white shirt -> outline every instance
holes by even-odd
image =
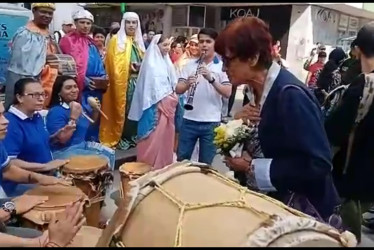
[[[214,86],[207,81],[203,76],[199,75],[197,79],[198,84],[196,88],[193,104],[194,108],[192,111],[185,110],[183,118],[194,121],[201,122],[221,122],[222,101],[222,97],[217,91]],[[212,76],[215,80],[216,83],[227,85],[231,85],[228,78],[226,73],[222,71],[222,61],[219,60],[217,56],[215,56],[213,61],[206,66],[212,72]],[[195,59],[191,59],[187,63],[182,69],[180,73],[180,77],[178,82],[186,82],[189,77],[195,75],[199,61]],[[186,94],[188,95],[188,91]]]
[[[61,38],[63,38],[65,35],[65,33],[62,29],[58,31],[58,32],[61,36],[60,38],[57,33],[57,31],[54,35],[56,43],[58,44]]]

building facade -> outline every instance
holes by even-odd
[[[282,56],[290,66],[290,70],[300,79],[304,80],[307,72],[302,69],[302,65],[317,42],[324,44],[330,50],[336,46],[340,46],[347,50],[353,37],[355,37],[359,28],[364,24],[374,19],[374,5],[370,3],[243,3],[152,3],[128,3],[125,10],[137,12],[140,17],[143,32],[151,30],[170,36],[190,36],[196,33],[203,27],[210,27],[221,30],[232,20],[240,16],[256,16],[268,23],[270,31],[276,40],[280,40],[282,48],[281,52]],[[92,12],[95,17],[95,24],[104,27],[108,28],[113,21],[120,21],[122,16],[120,9],[120,3],[87,3],[84,7]],[[56,3],[62,6],[57,6],[53,25],[55,29],[59,29],[64,18],[68,18],[73,10],[81,6],[71,3]]]

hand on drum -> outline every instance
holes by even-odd
[[[45,246],[48,242],[49,234],[47,229],[46,231],[44,231],[42,235],[39,237],[30,239],[30,245],[29,243],[28,247],[45,247]]]
[[[73,239],[85,222],[85,218],[83,215],[83,210],[84,202],[77,202],[68,206],[62,216],[61,215],[57,221],[55,214],[50,222],[48,230],[49,232],[49,242],[60,247],[64,247],[68,245]]]
[[[246,155],[241,156],[243,157],[236,157],[234,158],[226,156],[224,161],[226,164],[230,169],[231,170],[237,172],[245,172],[252,171],[251,163],[252,159],[248,154]]]
[[[37,183],[44,186],[51,185],[59,184],[67,186],[71,186],[73,184],[68,182],[62,179],[57,178],[53,176],[43,175],[41,175],[37,177]]]
[[[65,165],[70,161],[68,160],[56,159],[58,160],[54,160],[49,162],[45,164],[44,163],[44,167],[39,171],[49,171],[57,169]]]
[[[48,196],[41,196],[27,195],[24,195],[17,197],[12,201],[15,203],[16,211],[17,214],[22,214],[27,212],[36,206],[43,203],[48,200]]]

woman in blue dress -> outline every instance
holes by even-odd
[[[115,151],[96,142],[86,141],[87,134],[91,126],[95,126],[98,122],[99,112],[97,108],[91,108],[92,112],[87,114],[82,110],[82,106],[77,102],[79,90],[76,80],[72,77],[68,76],[58,76],[53,87],[50,108],[46,118],[46,126],[49,133],[53,139],[50,142],[54,158],[59,159],[66,159],[74,155],[103,155],[108,159],[111,169],[114,169],[115,155]],[[93,124],[88,120],[92,118]],[[100,107],[99,102],[97,107]]]

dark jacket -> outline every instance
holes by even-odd
[[[277,189],[277,193],[270,195],[281,200],[290,191],[300,194],[306,195],[319,212],[322,217],[326,218],[332,214],[334,208],[340,201],[334,186],[331,174],[332,167],[330,146],[323,126],[322,115],[317,101],[305,86],[294,75],[282,68],[272,87],[264,104],[261,114],[261,121],[259,127],[259,136],[262,150],[265,158],[273,158],[270,169],[270,176],[273,186]],[[288,88],[282,91],[285,86],[290,84],[298,86],[300,88]]]
[[[365,82],[364,75],[359,75],[352,83],[346,91],[342,99],[341,103],[333,113],[326,119],[325,126],[330,143],[341,148],[333,159],[333,175],[337,189],[342,197],[365,201],[374,201],[374,187],[373,183],[374,177],[374,110],[373,104],[366,116],[356,128],[355,137],[352,146],[351,156],[346,174],[343,175],[343,168],[345,164],[348,142],[348,138],[356,117],[360,100],[362,95]]]
[[[341,67],[341,72],[342,77],[341,84],[346,85],[347,85],[353,82],[353,80],[361,74],[361,64],[359,60],[350,58],[345,61]]]

